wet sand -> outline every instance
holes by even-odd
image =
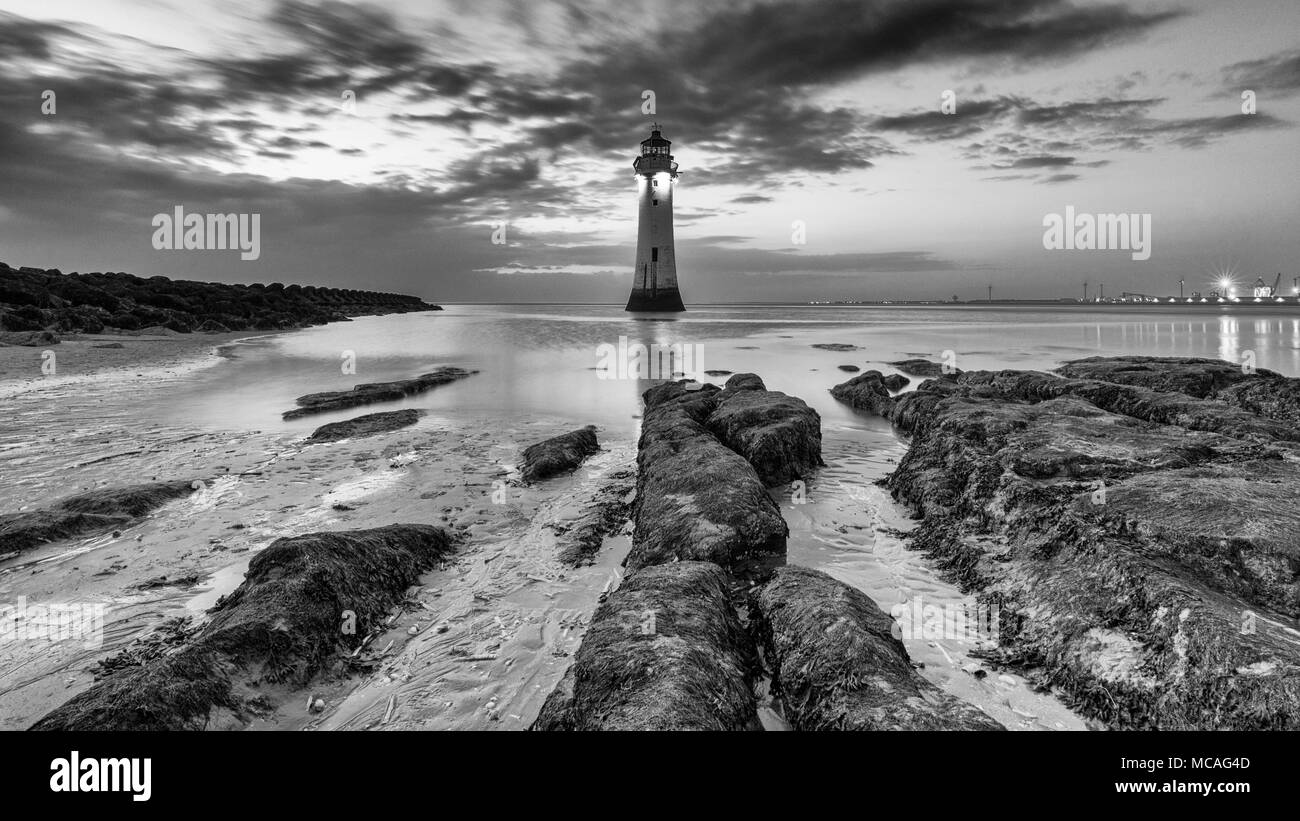
[[[40,354],[38,349],[3,349],[10,375],[0,386],[12,413],[0,437],[0,491],[4,513],[37,507],[76,492],[135,481],[195,477],[204,487],[117,532],[42,546],[0,565],[0,602],[103,604],[106,610],[103,644],[89,648],[80,641],[0,643],[0,729],[21,729],[93,683],[92,666],[172,616],[204,619],[204,610],[240,583],[250,557],[280,536],[408,522],[438,524],[466,537],[458,555],[412,591],[406,610],[359,657],[374,664],[373,676],[324,683],[313,692],[329,705],[321,715],[308,712],[305,697],[289,699],[262,727],[525,727],[561,675],[601,592],[615,584],[627,536],[610,537],[595,566],[575,570],[559,564],[556,532],[579,513],[607,470],[627,466],[634,458],[626,443],[609,446],[575,473],[537,487],[518,486],[515,460],[524,446],[572,428],[572,420],[540,420],[504,430],[455,430],[448,419],[428,414],[416,426],[381,436],[307,445],[299,433],[217,432],[153,424],[146,418],[150,399],[185,374],[221,363],[213,349],[248,335],[123,340],[125,349],[94,349],[102,338],[68,342],[57,377],[14,377],[12,368]],[[140,584],[163,577],[201,581],[141,589]],[[388,695],[399,696],[393,711],[387,711]]]

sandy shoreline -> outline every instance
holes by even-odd
[[[0,399],[51,385],[69,386],[110,379],[164,379],[218,364],[222,355],[228,355],[230,347],[245,340],[273,335],[265,333],[231,332],[216,334],[180,334],[164,336],[113,334],[81,334],[65,336],[59,344],[38,347],[12,346],[0,347]],[[48,363],[47,351],[53,354],[52,368]]]
[[[57,603],[103,606],[103,643],[88,648],[81,642],[0,642],[0,729],[22,729],[94,683],[93,667],[172,617],[203,621],[206,609],[241,583],[249,559],[280,536],[367,528],[402,522],[434,524],[466,538],[456,555],[409,592],[409,607],[371,647],[374,674],[316,682],[313,692],[329,704],[320,715],[306,711],[304,693],[294,693],[253,728],[343,727],[357,729],[381,726],[390,696],[399,696],[387,728],[524,728],[565,668],[585,622],[627,548],[626,536],[613,536],[595,566],[574,570],[559,563],[557,539],[610,470],[627,467],[633,456],[626,443],[611,442],[576,473],[535,489],[514,485],[516,457],[523,446],[563,431],[565,420],[525,421],[508,430],[456,430],[434,414],[412,427],[379,436],[308,445],[300,433],[208,430],[151,422],[150,401],[177,379],[228,360],[231,346],[259,335],[244,333],[153,338],[99,335],[72,339],[57,346],[58,374],[39,375],[40,348],[0,348],[0,390],[15,425],[1,429],[0,514],[37,508],[78,492],[158,479],[195,479],[202,488],[115,532],[47,544],[4,561],[0,569],[0,602]],[[495,654],[502,646],[512,650],[493,665],[462,658]],[[123,348],[95,348],[118,341]]]

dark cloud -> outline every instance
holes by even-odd
[[[1255,91],[1257,95],[1289,96],[1300,92],[1300,49],[1269,55],[1264,58],[1231,64],[1224,69],[1224,84],[1234,94],[1247,89]]]
[[[707,82],[743,77],[760,87],[795,87],[828,83],[909,64],[970,58],[1009,63],[1057,60],[1140,37],[1150,29],[1182,15],[1178,11],[1138,12],[1116,3],[1079,8],[1059,0],[894,0],[890,1],[830,0],[766,3],[721,12],[689,34],[674,51],[684,65],[695,66]]]
[[[11,60],[49,59],[52,55],[52,41],[58,38],[83,39],[75,31],[64,25],[35,21],[0,11],[0,62]]]
[[[975,163],[976,168],[1015,169],[1094,168],[1109,164],[1107,159],[1083,160],[1080,155],[1097,155],[1120,151],[1147,151],[1163,146],[1199,148],[1235,133],[1268,129],[1285,124],[1271,115],[1228,115],[1216,117],[1159,119],[1152,111],[1166,100],[1154,98],[1076,100],[1059,104],[1040,103],[1023,96],[1006,96],[987,100],[958,101],[956,113],[948,115],[936,110],[873,118],[871,128],[891,134],[896,140],[935,143],[975,137],[977,141],[966,144],[961,155]],[[1022,175],[1001,175],[985,179],[1003,181],[1023,179]]]

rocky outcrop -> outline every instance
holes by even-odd
[[[378,383],[359,384],[350,390],[316,393],[300,397],[295,401],[299,407],[283,413],[282,418],[286,421],[318,413],[333,411],[382,402],[399,400],[469,376],[477,372],[454,367],[443,367],[412,379]]]
[[[0,559],[17,554],[46,543],[102,532],[126,525],[171,500],[189,495],[195,482],[191,480],[176,480],[113,488],[104,488],[66,498],[44,509],[0,515]]]
[[[835,399],[844,402],[857,409],[866,410],[886,418],[890,417],[894,403],[888,388],[884,383],[880,372],[876,370],[868,370],[849,380],[830,389],[830,393]]]
[[[980,372],[963,374],[959,382],[977,394],[1015,400],[1038,401],[1065,396],[1077,397],[1099,408],[1143,421],[1174,425],[1192,430],[1216,432],[1235,437],[1253,437],[1269,440],[1300,441],[1300,431],[1286,423],[1275,421],[1215,399],[1204,399],[1181,393],[1099,380],[1059,378],[1050,374],[1031,371]]]
[[[943,364],[934,362],[921,358],[910,358],[886,363],[911,376],[927,378],[937,378],[948,375],[959,375],[963,371],[955,368],[951,369],[951,373],[945,372]]]
[[[544,704],[532,728],[536,730],[747,730],[760,728],[752,685],[758,671],[754,642],[742,626],[731,601],[727,574],[713,563],[684,561],[644,569],[631,576],[598,608],[571,667]]]
[[[1261,417],[1282,423],[1300,431],[1300,379],[1279,377],[1275,379],[1257,379],[1243,380],[1215,392],[1213,398]]]
[[[683,383],[665,383],[644,392],[645,410],[639,442],[637,492],[635,504],[633,546],[626,562],[630,570],[680,560],[704,560],[732,569],[749,560],[784,554],[788,527],[751,463],[712,435],[704,423],[717,406],[720,391],[712,384],[688,391]]]
[[[312,443],[332,442],[346,439],[375,435],[403,428],[417,423],[421,415],[420,411],[413,409],[402,410],[369,414],[338,422],[326,424],[316,429],[305,441]]]
[[[716,405],[705,421],[705,427],[727,446],[745,458],[755,470],[763,483],[769,487],[789,484],[792,480],[808,478],[822,464],[820,416],[802,400],[780,392],[768,391],[760,378],[753,374],[738,374],[728,380],[724,390],[716,396]]]
[[[1300,480],[1294,429],[1222,401],[1172,390],[1178,386],[1209,395],[1251,384],[1262,394],[1288,381],[1259,373],[1242,380],[1214,362],[1202,378],[1191,372],[1195,362],[1149,360],[1133,371],[1130,361],[1111,370],[1090,359],[1087,372],[1142,385],[1017,371],[969,373],[939,389],[934,379],[897,401],[891,419],[912,436],[908,452],[887,482],[893,494],[925,516],[913,542],[1002,614],[999,646],[992,658],[1024,670],[1041,684],[1057,688],[1081,711],[1119,728],[1196,729],[1300,729],[1300,651],[1286,627],[1300,616],[1300,514],[1288,500]]]
[[[244,582],[234,592],[218,601],[206,625],[155,655],[131,656],[123,663],[105,665],[114,672],[35,723],[34,730],[174,730],[240,726],[251,708],[244,697],[257,696],[264,710],[271,693],[263,685],[303,686],[335,663],[341,649],[347,649],[383,618],[420,576],[453,548],[446,532],[430,525],[405,524],[351,532],[319,533],[279,539],[251,559]],[[341,630],[345,617],[356,626],[354,633]]]
[[[892,621],[863,594],[816,572],[783,566],[787,526],[763,483],[781,484],[820,465],[820,418],[801,400],[768,390],[755,374],[738,374],[721,390],[712,385],[662,384],[646,391],[638,464],[633,541],[624,582],[596,612],[572,665],[543,706],[533,730],[760,729],[754,685],[761,670],[754,635],[766,643],[780,697],[796,729],[997,729],[999,725],[975,709],[941,693],[915,673],[900,642],[891,635]],[[747,633],[736,610],[744,580],[767,581],[749,611],[756,633]]]
[[[0,345],[8,346],[41,347],[60,344],[61,340],[58,335],[52,332],[43,330],[30,330],[28,331],[8,331],[0,332]]]
[[[916,672],[901,641],[893,635],[898,625],[865,594],[814,569],[786,566],[754,594],[751,623],[757,626],[773,671],[773,692],[783,704],[785,717],[795,730],[1002,730],[1002,726],[980,710],[940,691]]]
[[[859,346],[843,343],[817,343],[810,346],[817,349],[835,352],[846,352],[859,350]]]
[[[524,450],[520,468],[521,478],[526,483],[545,479],[575,470],[586,458],[600,451],[594,424],[583,428],[553,437],[530,446]]]
[[[881,378],[881,382],[889,391],[894,392],[900,391],[909,384],[911,380],[901,374],[889,374]]]
[[[1244,371],[1241,365],[1214,359],[1196,358],[1134,356],[1092,357],[1069,361],[1056,369],[1057,373],[1069,378],[1096,380],[1146,388],[1161,392],[1176,392],[1199,398],[1208,398],[1220,389],[1255,377]],[[1278,377],[1277,373],[1261,369],[1255,372],[1255,376]]]
[[[0,262],[0,331],[76,331],[92,333],[116,330],[132,332],[156,326],[175,332],[235,330],[281,330],[322,324],[354,316],[439,310],[439,306],[428,304],[417,297],[388,293],[274,283],[246,285],[174,280],[161,276],[143,278],[124,273],[63,274],[56,269],[12,268]]]

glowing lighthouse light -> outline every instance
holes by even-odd
[[[670,152],[671,143],[662,137],[659,126],[655,123],[649,138],[641,142],[640,156],[634,161],[638,191],[638,241],[633,288],[626,307],[626,311],[685,311],[678,289],[673,229],[673,192],[678,175],[677,166]]]

